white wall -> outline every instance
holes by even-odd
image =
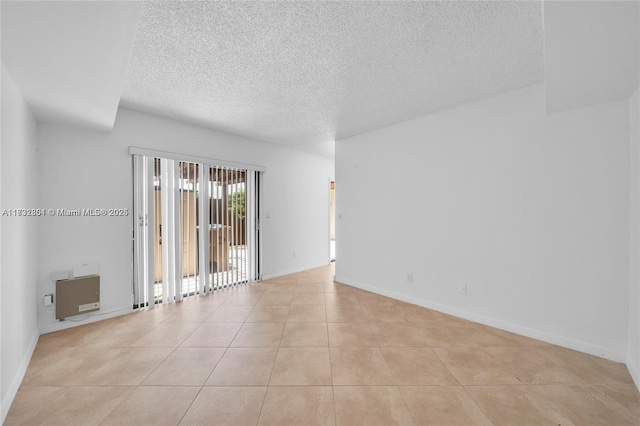
[[[640,1],[557,1],[544,1],[544,73],[546,112],[552,113],[590,106],[618,100],[627,100],[639,84],[640,72]]]
[[[630,221],[629,244],[629,305],[628,328],[628,348],[626,364],[638,388],[640,388],[640,87],[629,100],[630,120]]]
[[[39,130],[40,205],[49,208],[132,208],[132,163],[127,147],[133,146],[244,163],[266,166],[263,188],[264,210],[271,216],[263,221],[263,271],[267,277],[275,276],[327,264],[329,259],[328,182],[333,176],[333,160],[292,150],[275,145],[258,142],[135,111],[120,108],[112,134],[105,134],[78,128],[42,124]],[[131,310],[131,240],[132,218],[48,217],[42,220],[40,252],[41,258],[38,280],[38,298],[54,291],[54,283],[49,276],[51,272],[94,261],[100,265],[102,314]],[[39,322],[42,333],[64,327],[55,321],[54,310],[39,306]]]
[[[0,280],[2,297],[0,301],[1,328],[0,361],[1,370],[0,379],[1,412],[3,421],[16,394],[25,372],[39,336],[36,319],[36,288],[38,257],[38,219],[34,217],[2,216],[1,221],[1,245],[0,252],[1,276]],[[1,131],[1,174],[0,209],[37,208],[38,174],[36,156],[36,123],[16,85],[3,65],[1,79],[2,92]]]
[[[629,121],[628,100],[557,114],[545,117],[544,86],[537,85],[337,142],[336,147],[337,213],[343,217],[337,221],[337,280],[505,329],[624,362],[627,344],[629,225]],[[459,282],[469,286],[466,296],[457,292]],[[414,272],[414,284],[406,284],[406,274]]]

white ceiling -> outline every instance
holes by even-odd
[[[192,121],[224,131],[332,156],[334,141],[488,96],[541,82],[543,78],[543,45],[542,8],[540,2],[431,2],[146,2],[143,7],[122,97],[122,106]]]
[[[638,2],[589,2],[509,1],[416,1],[220,2],[50,1],[1,1],[2,62],[16,82],[38,120],[68,123],[108,130],[112,129],[119,104],[126,107],[159,114],[259,140],[276,143],[322,155],[333,156],[334,141],[475,100],[545,81],[548,112],[553,112],[626,97],[638,86],[638,51],[640,47]]]
[[[61,2],[55,1],[33,2],[1,1],[1,7],[2,62],[20,89],[31,110],[40,121],[59,122],[85,126],[109,132],[113,127],[140,11],[141,4],[134,2]]]

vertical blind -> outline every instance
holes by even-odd
[[[182,158],[167,158],[156,155],[143,155],[130,148],[133,158],[134,184],[134,307],[153,306],[158,303],[170,303],[190,296],[207,293],[216,289],[259,279],[259,263],[260,234],[259,223],[260,171],[244,167],[209,164],[203,161],[192,161]]]

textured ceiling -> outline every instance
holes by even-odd
[[[146,2],[143,6],[121,102],[123,106],[195,122],[223,131],[325,155],[333,155],[334,141],[499,93],[543,82],[543,38],[541,2],[498,1],[494,2],[346,2]]]

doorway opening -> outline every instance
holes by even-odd
[[[335,231],[335,181],[330,181],[330,262],[335,262],[336,256]]]

